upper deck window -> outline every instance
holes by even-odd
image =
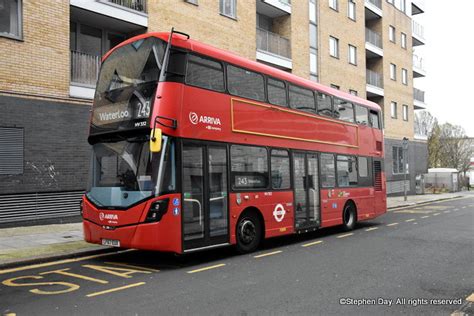
[[[267,82],[268,98],[269,102],[273,104],[287,107],[287,103],[286,90],[285,83],[282,81],[270,78],[268,78]]]
[[[245,69],[237,67],[231,65],[227,65],[227,73],[228,89],[231,94],[259,101],[264,101],[265,99],[264,79],[262,75],[258,73]]]
[[[224,82],[224,75],[223,66],[218,62],[204,58],[194,55],[188,55],[188,62],[186,74],[186,83],[192,85],[207,89],[218,91],[225,91]]]
[[[316,109],[314,97],[313,93],[311,90],[292,85],[290,85],[289,92],[290,104],[291,108],[308,112],[316,114]]]
[[[356,123],[359,124],[364,125],[368,125],[368,109],[365,107],[359,105],[355,105],[356,115]]]
[[[341,120],[343,120],[349,122],[354,122],[354,112],[352,103],[349,102],[341,99],[335,98],[334,99],[334,105],[335,117]]]
[[[333,111],[331,98],[330,96],[323,93],[318,92],[316,97],[317,101],[317,110],[319,115],[327,116],[329,117],[333,117]]]
[[[378,112],[373,110],[370,110],[370,122],[372,127],[374,128],[381,129],[381,126],[379,118]]]

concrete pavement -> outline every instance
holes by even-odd
[[[89,244],[83,241],[82,223],[72,223],[68,224],[64,224],[6,228],[0,229],[0,267],[4,267],[32,262],[49,260],[52,258],[59,258],[83,255],[93,252],[98,252],[108,249],[113,251],[114,249],[97,245]],[[426,203],[441,200],[451,199],[467,195],[473,195],[474,192],[459,192],[453,193],[435,194],[408,196],[408,201],[404,201],[404,197],[387,197],[387,205],[389,209]]]

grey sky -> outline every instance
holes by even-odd
[[[415,48],[415,53],[423,58],[427,75],[424,79],[415,79],[414,86],[426,91],[425,101],[428,105],[428,109],[441,123],[448,122],[462,126],[466,131],[467,135],[474,137],[474,104],[473,99],[469,97],[474,89],[474,64],[472,32],[474,31],[473,15],[474,9],[474,0],[453,0],[449,1],[429,0],[425,2],[426,6],[424,14],[414,16],[414,18],[424,25],[425,30],[426,46],[419,48]]]

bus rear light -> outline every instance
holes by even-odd
[[[152,203],[149,210],[145,221],[148,222],[157,222],[161,220],[164,214],[166,214],[168,208],[169,200],[170,199],[164,199]]]

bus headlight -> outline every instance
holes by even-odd
[[[166,214],[168,208],[169,200],[168,198],[165,199],[153,202],[150,207],[148,211],[147,216],[145,221],[148,222],[157,222],[161,220],[164,214]]]

